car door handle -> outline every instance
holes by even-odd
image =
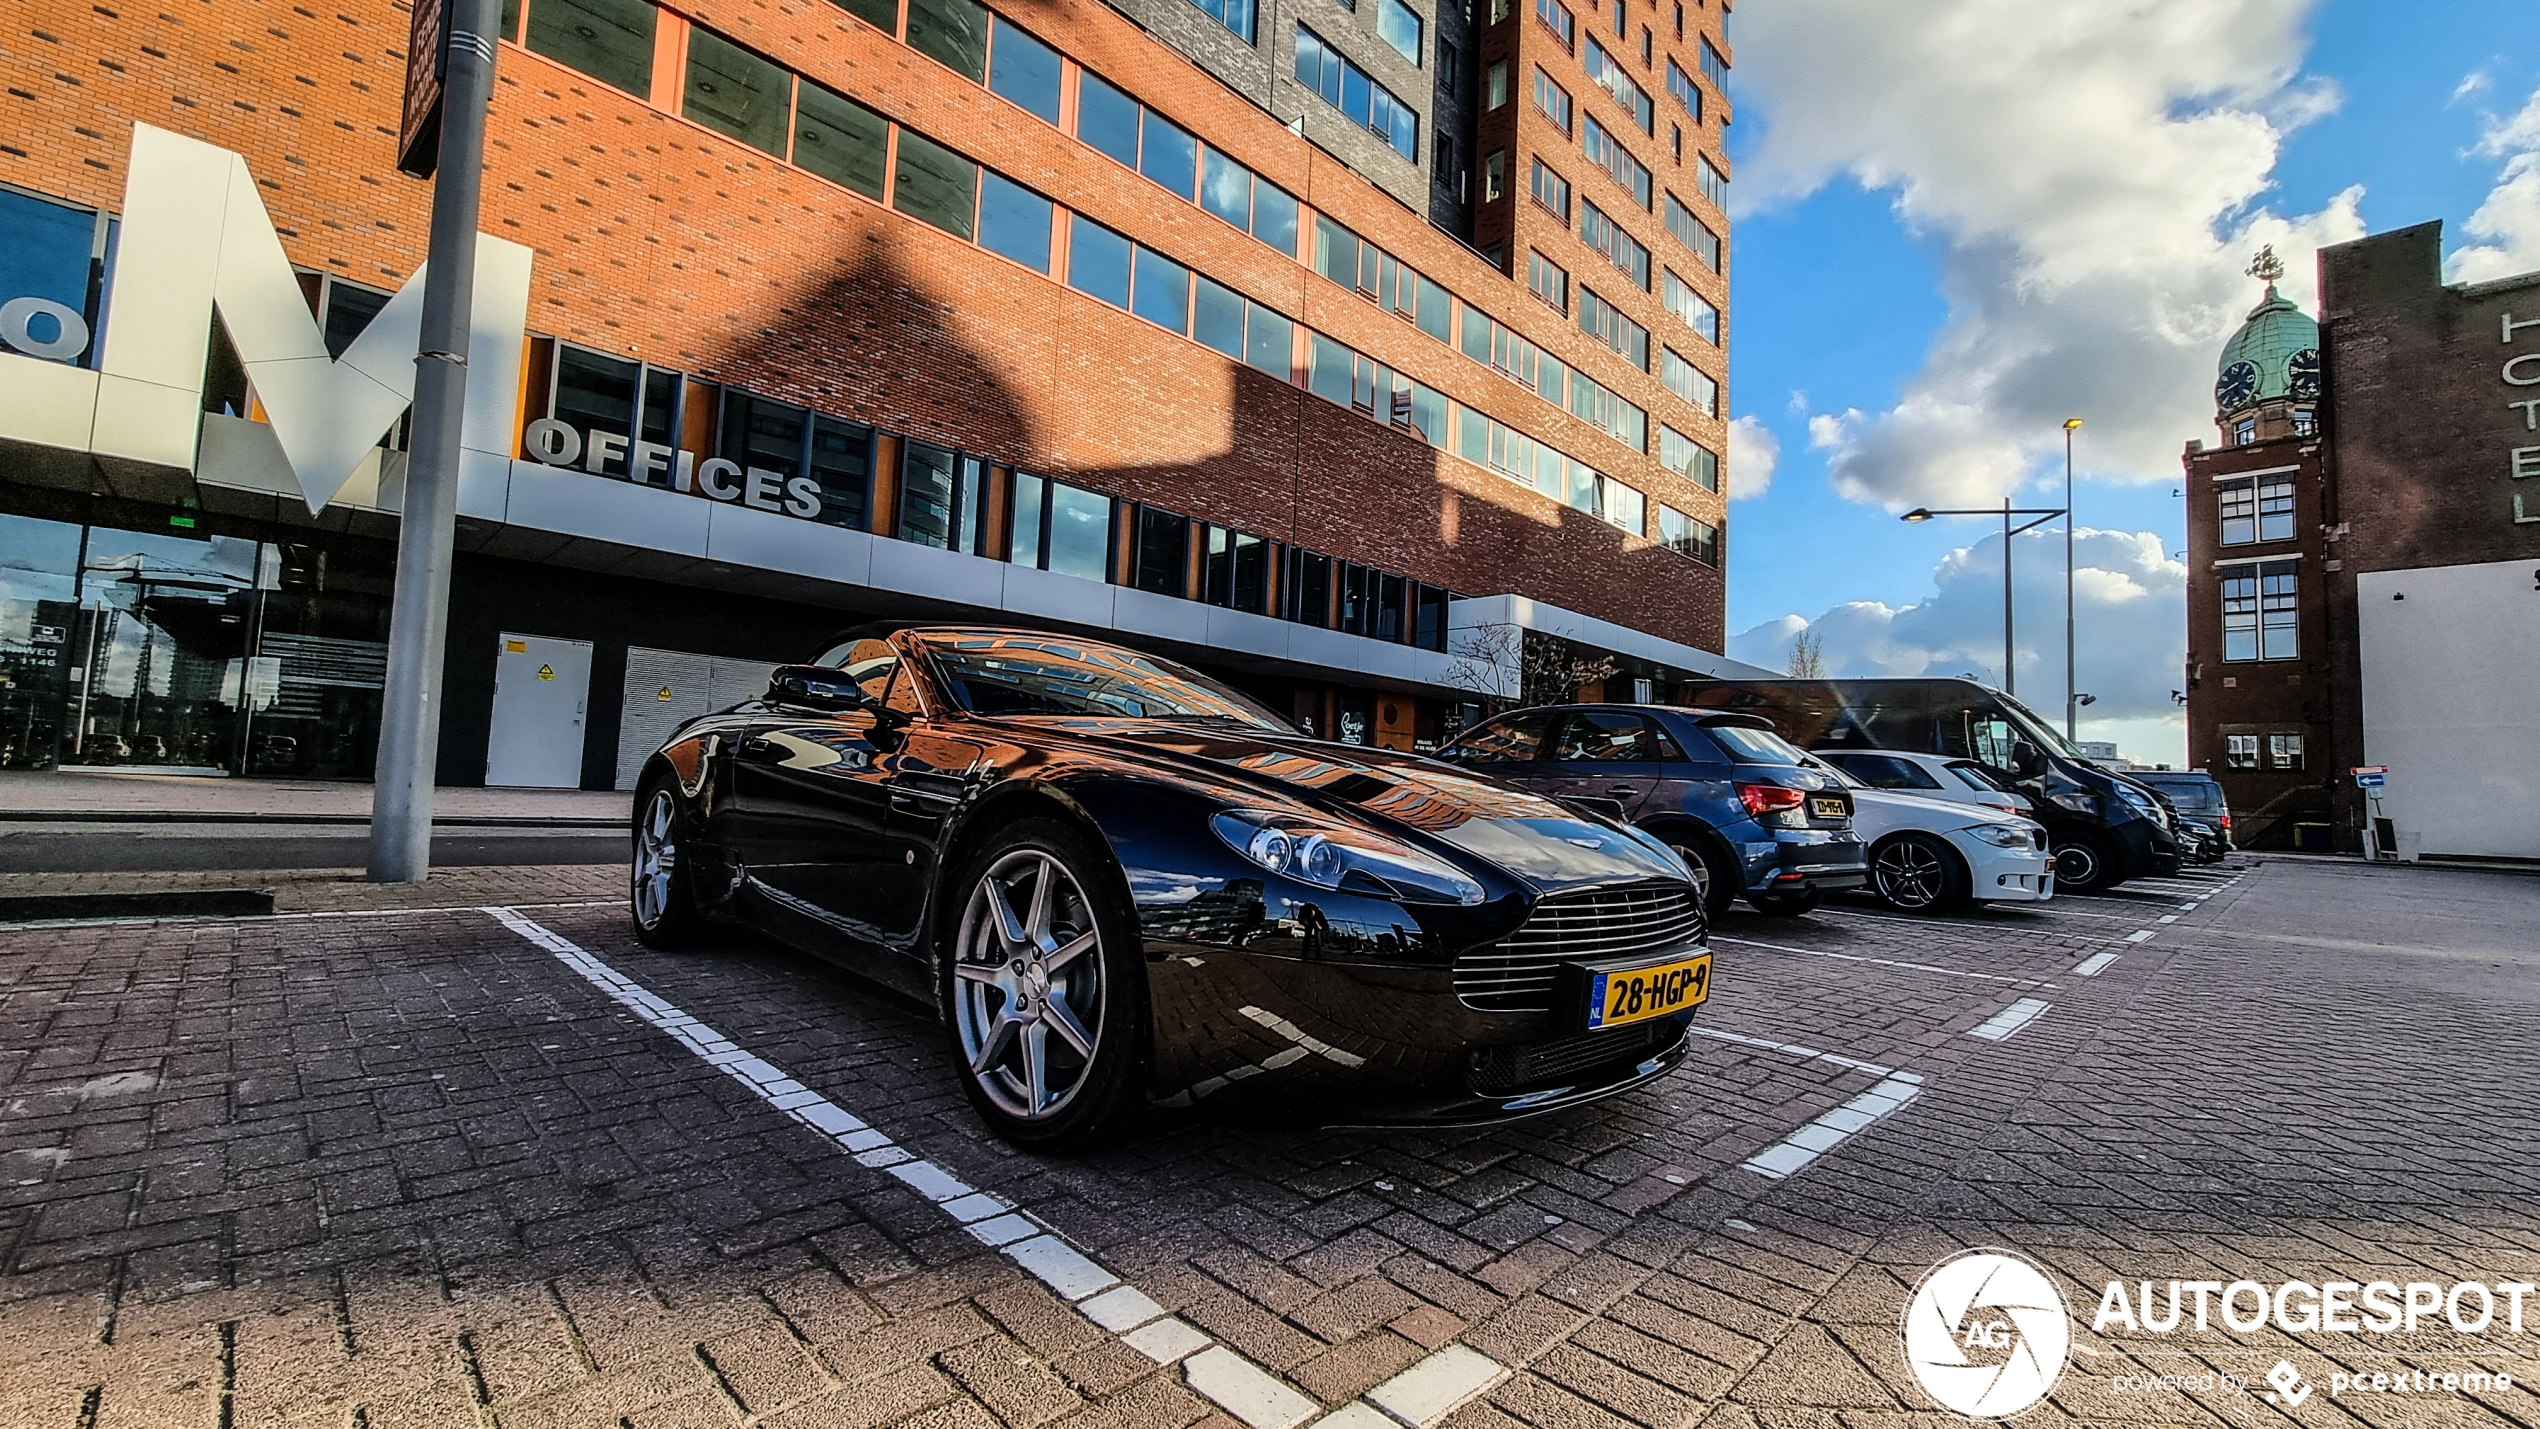
[[[1641,792],[1637,786],[1633,785],[1616,784],[1609,787],[1606,792],[1611,796],[1626,798],[1634,796]]]
[[[771,740],[758,736],[749,736],[740,741],[735,750],[736,757],[744,761],[760,763],[781,763],[789,756],[784,747]]]

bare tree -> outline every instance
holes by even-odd
[[[1793,641],[1787,672],[1790,677],[1800,679],[1825,679],[1825,668],[1822,649],[1822,636],[1812,630],[1804,630]]]
[[[1503,621],[1463,628],[1451,648],[1450,682],[1477,695],[1486,719],[1513,708],[1568,703],[1576,698],[1581,687],[1611,678],[1621,667],[1616,659],[1566,639]],[[1518,675],[1513,698],[1506,688],[1508,671]]]

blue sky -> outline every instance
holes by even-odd
[[[2053,298],[2007,283],[1988,296],[1991,242],[2048,255],[2093,246],[2089,236],[2044,234],[2046,205],[1989,207],[1987,175],[1957,173],[1953,135],[2024,123],[2064,102],[2045,92],[2090,78],[2041,61],[2033,78],[1996,72],[1966,103],[1977,112],[1934,122],[1929,142],[1872,143],[1846,131],[1892,124],[1911,130],[1934,107],[1909,84],[1859,97],[1826,49],[1853,14],[1886,24],[1891,0],[1753,0],[1729,21],[1739,58],[1729,147],[1739,181],[1769,192],[1761,212],[1742,212],[1734,230],[1731,412],[1767,427],[1781,447],[1769,490],[1731,507],[1730,653],[1763,658],[1733,638],[1779,616],[1813,620],[1848,601],[1931,607],[1942,563],[1982,535],[1982,522],[1900,523],[1900,505],[1989,505],[2010,488],[2021,505],[2060,504],[2062,467],[2054,411],[2083,415],[2077,500],[2082,527],[2147,534],[2144,550],[2179,551],[2185,539],[2174,456],[2185,440],[2214,434],[2187,394],[2210,382],[2211,353],[2259,290],[2237,272],[2258,237],[2274,238],[2307,276],[2308,241],[2443,219],[2449,249],[2497,182],[2503,159],[2480,139],[2540,86],[2540,29],[2531,6],[2463,0],[2331,0],[2315,6],[2226,0],[2135,0],[2110,18],[2058,19],[2070,33],[2005,39],[2090,58],[2135,44],[2181,77],[2151,94],[2134,120],[2082,117],[2080,148],[2104,141],[2109,188],[2135,178],[2128,125],[2195,147],[2179,124],[2215,117],[2217,153],[2269,133],[2276,147],[2212,166],[2172,156],[2188,210],[2203,186],[2234,195],[2166,242],[2197,291],[2172,295],[2158,275],[2106,275],[2118,258],[2074,279],[2068,297],[2104,280],[2099,309],[2174,298],[2222,325],[2159,363],[2188,369],[2147,415],[2125,372],[2142,347],[2116,347],[2077,306],[2067,352]],[[1979,366],[1990,347],[1985,302],[2021,309],[2017,335],[2047,392],[1996,401],[2005,379],[1966,391],[1983,411],[2025,406],[2017,453],[1967,451],[1963,483],[1949,471],[1904,472],[1896,458],[1924,428],[1907,424],[1881,437],[1881,418],[1961,365],[1934,348],[1955,341]],[[2020,544],[2023,695],[2042,708],[2061,709],[2061,543]],[[1966,645],[1999,656],[1999,539],[1973,553],[1990,583],[1968,581]],[[2125,682],[2144,691],[2120,736],[2161,744],[2148,701],[2176,678],[2156,650]],[[1934,0],[1968,28],[1999,21],[2025,33],[2034,10],[1993,0]],[[1859,441],[1812,448],[1811,415],[1866,413]],[[2197,25],[2215,24],[2224,49],[2248,34],[2245,70],[2216,77]],[[2059,151],[2050,180],[2087,193],[2102,177]],[[2058,405],[2051,384],[2059,362],[2097,385]],[[1859,105],[1803,135],[1790,111]],[[1863,42],[1863,64],[1914,64],[1890,42]],[[2027,170],[2016,142],[1966,162]],[[2277,238],[2262,210],[2293,226]],[[2030,600],[2030,576],[2054,578]],[[2093,406],[2130,409],[2099,421]]]

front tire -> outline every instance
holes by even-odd
[[[2106,843],[2095,834],[2078,830],[2056,832],[2052,837],[2055,885],[2058,892],[2085,895],[2103,891],[2119,881],[2114,856]]]
[[[1871,852],[1870,887],[1879,900],[1900,911],[1925,912],[1968,901],[1968,879],[1954,852],[1938,840],[1921,833],[1907,832],[1886,840]]]
[[[1138,1089],[1145,1039],[1145,986],[1132,925],[1108,860],[1074,829],[1050,820],[1028,820],[1003,832],[975,857],[952,892],[961,910],[956,932],[941,961],[940,994],[963,1088],[982,1119],[1005,1140],[1027,1150],[1060,1152],[1096,1141],[1125,1121]]]
[[[667,949],[693,944],[706,932],[706,921],[696,906],[693,865],[684,848],[685,824],[671,780],[660,778],[645,784],[637,796],[630,871],[630,904],[637,940],[650,947]]]

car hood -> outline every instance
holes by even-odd
[[[1081,742],[1119,758],[1184,777],[1203,772],[1225,786],[1228,802],[1296,803],[1373,824],[1415,843],[1433,842],[1481,859],[1543,892],[1586,884],[1687,876],[1670,853],[1613,824],[1585,816],[1547,798],[1420,755],[1228,726],[1072,719],[997,722],[1031,726],[1040,743],[1056,737]]]

